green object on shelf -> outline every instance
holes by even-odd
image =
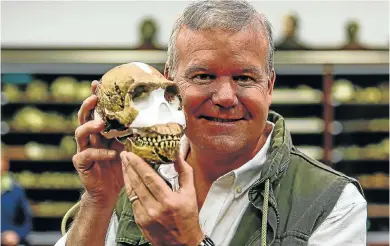
[[[30,83],[33,79],[33,78],[30,74],[18,73],[6,73],[8,74],[3,74],[1,79],[2,83],[7,84],[26,84]]]
[[[13,84],[7,84],[3,85],[3,91],[5,98],[5,102],[16,102],[22,99],[23,95],[23,93],[19,88],[17,85]]]
[[[41,80],[34,80],[30,83],[29,83],[26,89],[25,95],[26,97],[29,101],[40,102],[46,101],[49,99],[48,84]]]
[[[63,76],[56,79],[55,79],[51,86],[50,90],[53,97],[55,101],[60,102],[72,102],[75,100],[77,93],[77,87],[78,83],[76,79],[72,77],[67,76]]]
[[[64,154],[66,157],[71,156],[75,154],[77,150],[77,148],[74,138],[70,136],[66,136],[64,137],[63,137],[60,143],[60,148],[64,153]]]
[[[76,100],[81,102],[85,99],[92,94],[91,91],[91,82],[89,81],[79,81],[81,82],[77,85],[77,89]]]
[[[44,129],[45,125],[45,114],[41,111],[38,109],[34,107],[25,107],[21,109],[14,115],[14,116],[11,123],[12,128],[19,131],[28,130],[34,132],[38,132]]]
[[[332,87],[332,97],[339,102],[348,102],[354,99],[354,86],[351,81],[344,79],[340,79],[335,81],[333,86]]]
[[[9,172],[7,172],[1,176],[1,192],[3,193],[9,190],[10,190],[12,184],[12,180],[11,175]]]

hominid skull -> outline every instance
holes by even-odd
[[[180,140],[184,133],[185,123],[185,117],[182,108],[178,88],[174,82],[168,80],[156,69],[149,65],[138,62],[133,62],[115,67],[103,75],[97,88],[96,93],[98,100],[95,110],[94,117],[103,119],[105,123],[105,129],[100,133],[107,138],[115,138],[123,143],[126,151],[130,151],[138,155],[150,164],[159,164],[170,163],[175,160],[179,149]]]

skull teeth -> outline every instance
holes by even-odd
[[[160,136],[160,135],[156,137],[144,137],[138,136],[135,138],[135,142],[141,145],[146,145],[158,147],[163,148],[175,147],[179,145],[180,143],[180,137],[176,135]]]

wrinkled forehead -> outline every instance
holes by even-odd
[[[251,66],[265,67],[268,56],[268,42],[267,38],[262,31],[258,30],[258,28],[252,29],[248,27],[239,31],[222,29],[193,30],[186,27],[183,27],[177,38],[176,46],[178,55],[179,66],[186,65],[190,63],[197,63],[203,60],[213,63],[214,62],[220,65],[224,65],[230,60],[237,58],[235,62],[242,63],[246,62]]]

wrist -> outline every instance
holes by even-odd
[[[113,209],[105,205],[103,206],[93,198],[86,192],[81,196],[80,204],[80,208],[73,222],[66,240],[66,245],[104,245],[105,238],[109,224],[112,214]]]
[[[200,233],[196,234],[199,236],[197,236],[197,240],[194,241],[197,243],[192,245],[196,246],[215,246],[215,243],[211,240],[209,236],[207,235],[199,228]]]
[[[198,246],[215,246],[215,243],[210,239],[212,238],[210,238],[206,235],[204,235],[204,237],[200,243],[199,242]]]
[[[115,206],[115,202],[108,202],[107,199],[101,199],[94,197],[93,197],[87,192],[86,192],[82,195],[81,200],[81,205],[90,209],[97,212],[106,212],[111,213]]]
[[[205,234],[201,231],[202,232],[198,234],[198,236],[195,241],[192,241],[196,243],[192,245],[195,246],[199,246],[201,244],[205,237]]]

